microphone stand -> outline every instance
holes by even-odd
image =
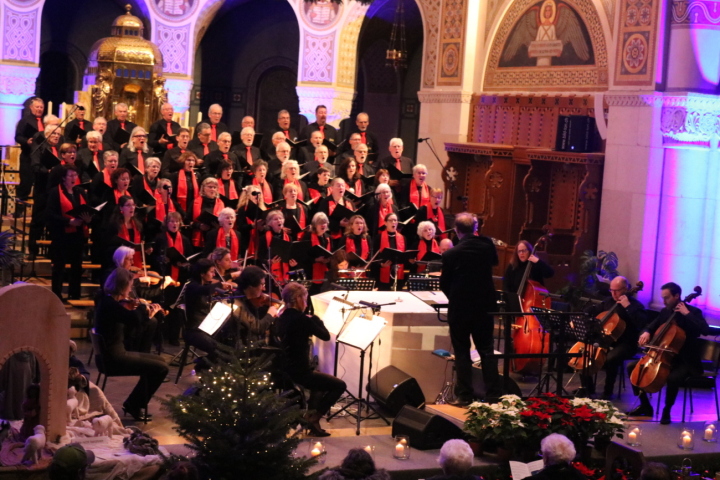
[[[437,154],[435,149],[433,145],[433,142],[431,138],[425,139],[418,139],[419,143],[426,143],[431,152],[436,159],[442,170],[445,170],[446,166],[442,162]],[[457,189],[454,178],[450,182],[449,191],[450,189],[450,195],[447,195],[445,199],[446,209],[449,204],[449,197],[451,197],[453,192]]]

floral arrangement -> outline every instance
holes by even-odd
[[[533,397],[523,400],[515,395],[506,395],[501,397],[499,403],[491,404],[475,402],[468,407],[464,430],[479,441],[492,440],[506,444],[525,445],[531,448],[539,449],[540,440],[551,433],[558,433],[566,436],[578,445],[585,445],[590,438],[598,437],[610,439],[623,431],[625,416],[608,401],[596,400],[585,398],[566,399],[550,393],[537,397]]]

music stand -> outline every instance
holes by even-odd
[[[343,286],[346,290],[367,291],[372,291],[375,286],[375,280],[367,278],[342,278],[333,283]]]
[[[373,347],[375,340],[387,324],[386,320],[376,315],[367,316],[364,312],[359,315],[353,315],[345,323],[342,330],[338,334],[336,338],[336,345],[340,343],[358,349],[360,353],[360,362],[358,392],[357,397],[347,390],[346,392],[353,399],[341,409],[329,416],[329,420],[343,412],[348,410],[350,406],[357,404],[356,415],[356,436],[360,435],[361,421],[370,418],[371,410],[389,425],[389,420],[384,416],[363,397],[363,382],[365,353],[369,347],[371,360]],[[367,418],[362,416],[363,407],[367,408],[368,414]]]
[[[439,277],[427,277],[423,276],[411,275],[408,279],[408,290],[415,291],[436,291],[440,290],[440,281]]]

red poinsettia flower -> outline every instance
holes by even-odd
[[[585,421],[590,421],[592,418],[595,412],[590,408],[586,405],[582,405],[574,410],[573,415]]]

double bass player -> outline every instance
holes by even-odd
[[[638,343],[641,347],[648,344],[674,314],[674,321],[680,329],[684,331],[686,338],[684,343],[672,360],[671,366],[667,381],[665,404],[661,417],[660,423],[664,425],[671,423],[670,413],[678,394],[680,387],[687,378],[694,375],[698,375],[702,372],[701,357],[701,350],[698,344],[699,336],[708,333],[709,327],[700,309],[680,301],[682,292],[681,287],[675,283],[669,282],[661,286],[661,295],[664,305],[657,318],[649,324],[641,334]],[[654,412],[646,393],[633,385],[634,394],[639,396],[640,405],[628,413],[629,416],[645,416],[652,417]],[[628,366],[628,372],[631,376],[637,364],[643,360],[631,362]]]

